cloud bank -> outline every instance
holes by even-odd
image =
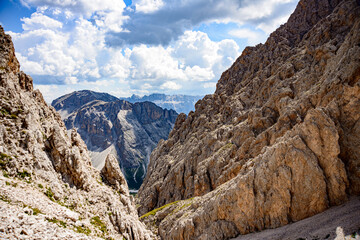
[[[22,0],[23,5],[36,7],[36,11],[28,18],[21,18],[23,32],[17,33],[11,32],[22,70],[32,75],[35,83],[44,93],[48,101],[64,93],[81,88],[85,88],[100,91],[106,91],[118,96],[127,96],[134,93],[141,95],[154,92],[192,94],[207,94],[213,92],[221,73],[229,67],[239,55],[244,46],[238,43],[245,39],[246,44],[254,45],[265,40],[268,33],[285,21],[296,6],[294,0],[225,0],[221,1],[207,0],[133,0],[132,5],[127,6],[121,0]],[[194,30],[195,27],[211,24],[219,27],[230,23],[235,26],[229,31],[219,33],[222,37],[216,41],[211,39],[206,31]]]

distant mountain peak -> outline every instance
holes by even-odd
[[[132,103],[117,98],[106,93],[102,93],[86,90],[71,93],[58,98],[53,101],[53,106],[60,114],[68,129],[76,128],[90,152],[92,160],[94,166],[100,169],[105,164],[105,160],[109,153],[113,154],[119,163],[124,173],[130,188],[137,189],[140,185],[145,175],[151,151],[161,139],[167,139],[168,135],[174,124],[177,117],[177,111],[164,109],[152,102],[148,101]]]
[[[178,113],[183,113],[187,114],[191,111],[195,110],[195,104],[198,100],[202,98],[203,96],[198,95],[200,96],[182,95],[183,94],[175,95],[168,95],[160,93],[151,93],[153,94],[143,96],[141,97],[137,95],[133,94],[131,97],[127,98],[121,98],[119,99],[123,99],[132,103],[139,102],[150,101],[163,108],[176,110],[175,111]]]

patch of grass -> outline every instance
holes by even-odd
[[[3,176],[7,178],[9,178],[9,177],[8,173],[4,170],[3,171]]]
[[[47,139],[47,138],[44,132],[41,132],[43,137],[43,140],[46,141]]]
[[[0,200],[8,203],[11,203],[11,200],[6,196],[0,195]]]
[[[91,218],[90,223],[94,225],[95,226],[97,226],[100,230],[101,231],[104,233],[107,233],[107,229],[105,223],[102,221],[101,220],[99,216],[94,216],[96,217]]]
[[[23,172],[17,172],[18,177],[22,179],[26,179],[27,178],[31,179],[31,173],[30,173],[25,170],[21,171]]]
[[[31,208],[33,211],[33,215],[35,215],[42,214],[41,210],[40,210],[37,208]]]
[[[12,119],[17,119],[19,117],[15,114],[11,114],[10,117]]]
[[[23,206],[24,208],[28,207],[28,208],[32,209],[32,212],[30,212],[27,210],[25,210],[25,213],[29,215],[33,215],[44,214],[37,208],[33,208],[24,204]]]
[[[8,186],[12,185],[10,186],[17,187],[18,183],[14,182],[16,183],[11,183],[7,181],[6,182],[7,187]]]
[[[233,144],[232,143],[228,143],[226,144],[220,148],[220,151],[222,151],[232,148]]]
[[[43,185],[39,183],[38,186],[40,189],[43,189]]]
[[[12,158],[11,156],[4,153],[0,152],[0,168],[4,170],[9,162],[10,160],[11,162]]]
[[[63,221],[55,218],[49,219],[50,218],[46,218],[46,220],[52,223],[54,223],[61,227],[66,228],[67,226],[66,222]]]
[[[54,195],[54,194],[49,186],[44,194],[50,199],[50,200],[55,202]]]
[[[162,206],[151,211],[141,216],[139,219],[145,218],[151,215],[154,215],[159,211],[165,208],[178,203],[180,200],[176,201],[175,201]]]
[[[83,225],[81,226],[75,226],[74,229],[76,232],[81,233],[87,235],[89,235],[91,232],[91,230]]]
[[[8,116],[10,115],[9,111],[7,109],[1,108],[0,111],[3,115]]]
[[[17,176],[21,179],[25,180],[27,183],[31,183],[32,177],[31,178],[31,173],[30,173],[25,170],[21,171],[23,172],[17,172]]]
[[[5,158],[10,159],[11,159],[11,156],[4,153],[0,152],[0,159],[2,160],[3,159],[7,159]]]

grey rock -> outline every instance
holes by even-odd
[[[0,238],[10,239],[99,239],[98,236],[116,239],[149,240],[155,238],[138,219],[137,212],[134,204],[129,196],[127,187],[119,174],[115,176],[117,188],[122,189],[124,193],[117,191],[101,182],[100,172],[92,166],[91,160],[86,146],[79,135],[75,130],[68,132],[59,115],[53,107],[47,105],[39,90],[33,90],[32,79],[20,70],[11,39],[0,25],[0,144],[1,148],[0,157]]]
[[[101,170],[105,164],[105,160],[109,153],[113,154],[117,160],[127,180],[128,184],[131,189],[138,189],[143,181],[147,168],[151,151],[155,148],[158,142],[162,139],[167,139],[168,135],[174,124],[177,114],[174,110],[165,110],[150,102],[130,103],[126,101],[117,99],[111,95],[89,91],[80,91],[71,93],[53,101],[53,106],[57,109],[65,123],[68,130],[75,128],[85,142],[91,154],[92,161],[95,167]]]

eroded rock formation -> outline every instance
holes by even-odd
[[[178,200],[191,199],[190,203],[185,204],[181,201],[175,204],[179,207],[158,222],[160,236],[164,239],[227,239],[238,235],[280,226],[309,217],[323,211],[333,205],[344,203],[351,194],[360,195],[360,12],[360,2],[355,0],[301,0],[288,22],[277,29],[264,44],[246,48],[232,66],[222,74],[214,94],[206,96],[196,104],[196,110],[187,116],[179,115],[168,140],[160,142],[151,155],[148,173],[139,192],[140,216],[153,209]]]
[[[105,93],[99,93],[86,90],[71,93],[54,100],[52,104],[62,117],[68,129],[75,128],[85,142],[89,150],[93,165],[99,170],[103,168],[106,159],[109,153],[113,154],[119,163],[124,173],[130,188],[135,189],[139,188],[145,176],[151,152],[156,146],[160,139],[166,139],[174,124],[177,114],[174,110],[163,109],[150,102],[131,103],[117,98]]]
[[[7,239],[20,239],[26,235],[30,238],[53,239],[98,239],[99,237],[117,239],[153,239],[152,235],[138,219],[134,203],[131,201],[126,184],[121,180],[121,176],[111,175],[104,173],[105,178],[112,186],[114,179],[117,191],[104,184],[101,180],[100,172],[95,169],[92,165],[86,146],[75,130],[68,134],[64,124],[56,110],[46,104],[39,90],[33,90],[32,78],[21,72],[10,36],[5,34],[3,29],[0,25],[0,166],[1,170],[0,179],[0,227],[1,237]]]

